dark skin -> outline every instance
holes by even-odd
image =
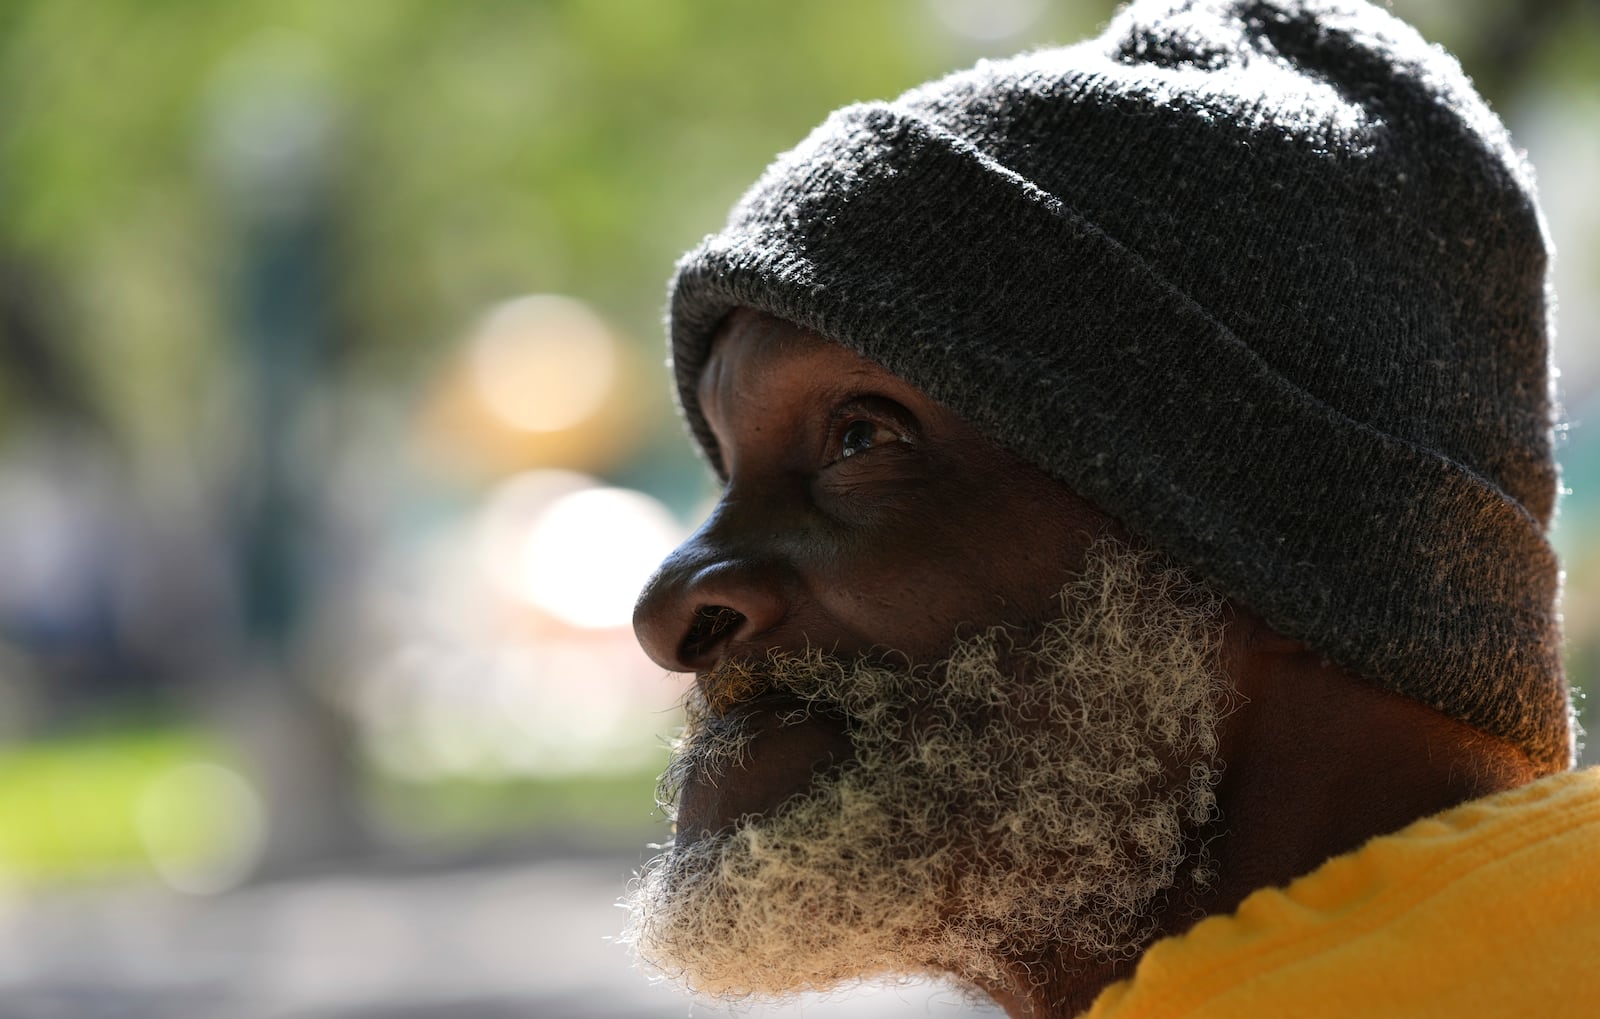
[[[669,671],[702,672],[725,658],[819,647],[845,657],[891,648],[916,664],[939,661],[957,637],[999,624],[1027,627],[1055,616],[1057,592],[1081,569],[1085,550],[1101,534],[1134,541],[1114,520],[997,445],[920,390],[841,346],[769,316],[742,309],[725,321],[700,380],[698,396],[721,449],[726,488],[710,519],[664,563],[639,598],[634,627],[647,654]],[[1272,629],[1242,605],[1228,606],[1221,665],[1241,704],[1223,723],[1220,750],[1227,769],[1217,792],[1222,819],[1211,844],[1221,878],[1210,887],[1177,896],[1159,924],[1163,934],[1179,934],[1203,915],[1228,912],[1256,888],[1283,884],[1374,837],[1465,801],[1530,782],[1538,775],[1522,751],[1408,699],[1391,696]],[[820,716],[793,726],[757,710],[758,735],[745,762],[713,785],[692,782],[682,792],[677,839],[687,842],[725,829],[742,815],[769,812],[851,753],[841,722]],[[1071,1016],[1087,1008],[1105,985],[1130,974],[1136,961],[1089,963],[1046,947],[1042,956],[1012,960],[1015,979],[986,989],[1013,1017]]]

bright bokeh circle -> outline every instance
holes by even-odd
[[[537,517],[522,547],[518,562],[521,594],[544,611],[575,626],[597,628],[624,626],[631,622],[633,606],[641,586],[678,542],[680,527],[659,500],[633,490],[606,487],[589,489],[558,497]]]
[[[582,302],[561,295],[523,296],[498,305],[485,316],[471,339],[469,358],[472,380],[485,406],[497,418],[516,429],[529,432],[558,432],[577,427],[600,411],[616,382],[618,356],[616,343],[605,323]]]

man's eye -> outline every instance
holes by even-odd
[[[871,421],[859,419],[849,423],[842,434],[839,452],[840,458],[848,458],[877,444],[880,431],[887,432]]]
[[[893,401],[872,397],[862,397],[851,401],[836,411],[828,429],[827,447],[824,453],[825,463],[835,464],[878,447],[894,445],[914,445],[918,434],[914,419]]]
[[[847,424],[840,436],[837,453],[840,460],[845,459],[877,446],[906,441],[907,436],[895,429],[867,419],[852,419]]]

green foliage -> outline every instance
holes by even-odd
[[[0,750],[0,883],[95,877],[110,872],[139,872],[148,869],[148,830],[142,833],[138,815],[152,789],[175,769],[197,760],[215,760],[217,748],[202,734],[192,729],[162,726],[103,730]],[[215,820],[193,809],[166,813],[161,850],[188,859],[200,859],[210,851],[216,836]]]
[[[592,301],[653,350],[663,281],[675,256],[710,228],[766,161],[844,101],[887,96],[978,54],[933,25],[921,4],[825,0],[804,4],[624,0],[468,3],[183,2],[14,0],[0,24],[0,248],[17,251],[67,281],[69,341],[117,427],[138,442],[175,441],[196,427],[197,395],[211,388],[228,332],[227,288],[238,241],[216,163],[220,122],[237,116],[240,96],[292,85],[304,89],[332,115],[343,335],[354,371],[401,379],[424,366],[484,302],[530,291],[563,291]],[[1065,37],[1093,27],[1080,10],[1051,25]]]
[[[237,115],[240,95],[284,86],[285,67],[333,116],[343,341],[351,370],[404,381],[423,369],[483,303],[517,293],[556,290],[593,301],[642,344],[655,348],[662,283],[674,256],[719,222],[728,205],[769,159],[842,102],[883,97],[981,55],[1079,38],[1110,15],[1110,0],[1055,5],[1026,35],[982,44],[956,36],[919,0],[752,3],[736,0],[487,0],[481,2],[264,0],[211,4],[187,0],[10,0],[0,18],[0,243],[45,266],[67,283],[71,345],[117,426],[138,441],[174,441],[193,430],[226,342],[228,271],[238,244],[215,163],[219,123]],[[1399,6],[1463,52],[1489,82],[1496,27],[1506,20],[1492,4],[1456,9],[1413,0]],[[1546,33],[1563,68],[1594,52],[1593,19],[1545,2],[1539,26],[1571,24],[1580,30]]]

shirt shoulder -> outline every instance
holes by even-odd
[[[1564,773],[1429,817],[1335,859],[1283,888],[1254,892],[1232,915],[1207,918],[1185,934],[1152,945],[1131,978],[1107,988],[1087,1015],[1093,1019],[1170,1019],[1174,1017],[1408,1017],[1591,1015],[1600,1009],[1600,769]]]

